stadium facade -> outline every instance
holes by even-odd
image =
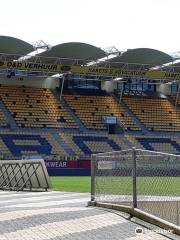
[[[90,166],[88,162],[92,153],[95,153],[127,149],[134,147],[151,150],[180,154],[180,99],[179,95],[180,87],[179,83],[180,71],[178,60],[167,54],[157,50],[144,48],[128,50],[123,53],[114,53],[113,57],[102,49],[83,43],[65,43],[55,46],[35,55],[30,54],[35,50],[32,45],[16,38],[1,36],[0,41],[0,149],[1,159],[41,158],[46,159],[48,167],[53,166],[52,174],[76,174],[73,169],[78,169],[78,174],[90,174]],[[61,160],[70,162],[59,164],[55,162]],[[49,164],[49,161],[54,161],[54,164]],[[68,169],[73,170],[68,173]]]

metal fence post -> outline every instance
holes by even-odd
[[[134,146],[132,149],[132,176],[133,192],[133,208],[137,208],[137,175],[136,160],[137,160],[136,157],[136,150]]]
[[[180,220],[179,222],[180,216],[180,205],[178,199],[177,201],[177,223],[176,221],[177,226],[180,226]]]
[[[92,155],[91,158],[91,201],[95,201],[95,164],[96,166],[95,161],[95,156]]]

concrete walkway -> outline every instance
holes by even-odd
[[[89,194],[83,193],[51,192],[42,193],[42,192],[33,193],[23,192],[6,192],[0,191],[0,240],[119,240],[123,239],[136,240],[157,240],[180,239],[171,233],[170,238],[160,234],[150,231],[134,222],[130,221],[126,218],[116,213],[101,209],[86,207],[87,203],[90,198]],[[136,233],[135,230],[138,226],[143,229],[143,233]]]

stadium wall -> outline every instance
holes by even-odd
[[[46,160],[45,163],[48,172],[50,176],[90,176],[91,174],[91,169],[90,164],[91,166],[90,160],[76,160],[70,161],[72,160],[64,161],[58,161],[52,160],[50,161]]]
[[[165,95],[170,95],[171,93],[171,85],[169,84],[157,84],[156,87],[156,91]]]
[[[109,93],[114,91],[115,88],[116,90],[117,86],[117,82],[111,81],[102,81],[101,84],[101,89],[106,91],[109,92]]]
[[[13,77],[9,78],[5,77],[0,77],[0,84],[9,85],[22,85],[26,86],[43,87],[53,89],[55,89],[59,84],[59,80],[55,78],[49,77],[49,78],[31,77]]]

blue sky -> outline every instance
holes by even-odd
[[[77,42],[83,42],[95,45],[99,47],[104,47],[114,46],[121,50],[144,47],[154,48],[169,53],[169,52],[180,51],[180,0],[29,0],[31,1],[23,0],[8,0],[4,1],[0,0],[1,8],[0,21],[1,23],[0,34],[16,37],[26,41],[32,43],[38,40],[44,40],[47,44],[55,45],[60,43],[76,41]]]

